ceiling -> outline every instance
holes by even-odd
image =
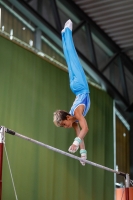
[[[91,18],[92,18],[95,23],[116,43],[122,50],[124,52],[129,56],[132,61],[133,61],[133,0],[128,0],[124,1],[118,0],[117,1],[109,0],[96,1],[90,0],[72,0]]]

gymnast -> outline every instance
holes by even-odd
[[[63,110],[58,110],[54,112],[53,116],[53,120],[54,124],[58,127],[71,128],[73,127],[75,131],[77,136],[74,140],[73,144],[69,147],[68,151],[72,153],[75,153],[78,149],[80,146],[80,150],[81,158],[83,159],[87,159],[87,152],[85,149],[84,138],[88,131],[88,126],[85,117],[90,107],[90,100],[89,93],[90,93],[88,84],[85,75],[84,71],[81,65],[76,51],[74,45],[72,35],[72,21],[69,19],[65,24],[64,28],[61,33],[62,37],[63,50],[68,67],[70,86],[70,87],[72,91],[76,96],[75,100],[69,112],[69,113]],[[80,161],[84,167],[85,163]]]

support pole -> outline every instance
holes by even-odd
[[[126,174],[125,181],[125,187],[128,188],[130,187],[130,179],[129,174]]]
[[[2,199],[2,171],[3,157],[3,146],[5,139],[5,128],[2,126],[0,126],[0,200]]]
[[[130,179],[129,174],[126,174],[125,181],[125,196],[126,200],[129,200],[129,191],[130,183]]]

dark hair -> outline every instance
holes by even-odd
[[[60,116],[62,120],[66,120],[67,119],[67,115],[71,115],[67,112],[62,110],[60,112]]]
[[[58,110],[54,112],[54,116],[53,121],[56,126],[60,127],[60,125],[61,127],[60,122],[67,119],[67,115],[71,115],[69,113],[63,110]]]

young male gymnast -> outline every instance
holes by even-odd
[[[74,140],[73,144],[69,147],[68,151],[72,153],[75,153],[78,149],[80,145],[80,150],[81,158],[83,159],[87,159],[87,152],[85,149],[84,138],[88,131],[88,126],[85,117],[90,107],[89,87],[86,79],[85,74],[81,65],[76,51],[74,45],[72,35],[72,21],[68,20],[65,24],[64,28],[61,33],[62,37],[63,50],[68,67],[70,86],[70,87],[72,91],[76,96],[76,98],[69,112],[69,113],[65,111],[61,110],[57,110],[54,114],[53,123],[58,127],[70,128],[73,127],[75,131],[77,136]],[[84,166],[85,165],[85,161],[80,163]]]

